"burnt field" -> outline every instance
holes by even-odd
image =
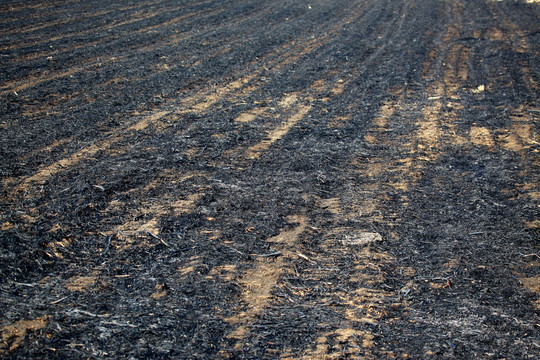
[[[540,3],[534,1],[440,0],[226,0],[0,1],[0,358],[244,359],[538,359],[540,355],[540,168]]]

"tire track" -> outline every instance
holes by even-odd
[[[118,13],[123,14],[128,11],[131,11],[120,18],[113,18],[109,24],[99,27],[95,27],[86,30],[59,35],[44,39],[38,35],[25,37],[28,42],[24,43],[13,44],[8,47],[0,47],[0,50],[13,50],[25,47],[39,45],[41,39],[43,44],[70,38],[77,36],[81,37],[86,35],[97,34],[104,31],[109,31],[116,28],[150,19],[174,11],[188,9],[188,6],[180,8],[176,6],[170,6],[158,11],[149,12],[144,10],[135,11],[136,9],[144,7],[151,7],[155,8],[161,3],[149,2],[144,2],[136,5],[116,9],[91,12],[85,12],[80,14],[74,13],[70,15],[76,18],[74,19],[58,20],[54,22],[46,21],[46,23],[35,27],[29,26],[16,29],[6,29],[5,32],[11,35],[16,34],[34,32],[39,30],[43,30],[49,27],[55,28],[61,25],[72,24],[82,22],[87,19],[91,20],[97,18],[103,17],[104,15]],[[45,15],[62,15],[65,10],[61,12],[49,14],[40,14],[41,19],[45,19]],[[189,8],[211,2],[207,0],[190,5]],[[88,26],[93,26],[91,22]],[[156,27],[149,27],[151,29]]]
[[[31,75],[24,79],[20,79],[4,82],[0,90],[0,94],[15,93],[35,87],[38,85],[58,79],[72,76],[76,74],[98,69],[113,63],[118,64],[131,62],[131,57],[137,54],[143,54],[161,48],[162,44],[158,42],[135,49],[135,54],[116,56],[99,56],[81,61],[85,65],[79,66],[74,66],[66,70],[58,72],[53,70],[50,74]],[[184,16],[184,18],[199,16],[195,21],[201,21],[200,17],[201,13],[197,13]],[[212,16],[219,12],[207,12],[203,11],[203,15]],[[106,43],[105,39],[99,43]]]
[[[250,303],[255,304],[248,316],[252,327],[256,317],[260,317],[264,310],[269,311],[277,300],[275,295],[270,297],[271,290],[276,291],[280,290],[292,297],[304,294],[309,290],[310,286],[295,287],[283,279],[288,275],[300,279],[307,278],[310,284],[324,283],[331,287],[339,286],[327,281],[334,276],[337,263],[353,257],[354,269],[350,269],[347,276],[340,277],[343,284],[357,288],[354,293],[345,293],[338,290],[328,292],[326,297],[316,297],[314,302],[306,306],[317,308],[329,303],[337,305],[336,315],[342,317],[341,323],[330,326],[324,331],[318,333],[315,343],[299,355],[291,349],[278,353],[284,358],[323,359],[337,358],[327,353],[338,343],[342,346],[341,356],[372,356],[371,349],[376,347],[375,336],[365,328],[376,324],[385,313],[386,303],[397,294],[379,289],[385,280],[378,266],[388,265],[396,261],[390,255],[371,247],[370,243],[382,240],[381,235],[366,229],[356,229],[349,226],[339,226],[344,221],[362,221],[367,218],[375,222],[381,221],[373,201],[381,191],[380,187],[358,198],[357,188],[350,194],[343,194],[343,198],[320,198],[315,195],[306,194],[303,198],[309,202],[313,202],[322,209],[331,213],[330,227],[334,230],[318,230],[310,225],[310,218],[305,219],[300,223],[308,223],[300,228],[306,232],[303,236],[315,232],[324,239],[323,244],[317,251],[313,249],[302,249],[296,240],[288,242],[288,246],[301,249],[301,257],[285,256],[288,262],[297,263],[294,259],[309,264],[300,278],[281,257],[268,264],[269,260],[259,260],[254,271],[247,273],[244,278],[254,278],[257,284],[259,278],[269,280],[265,286],[256,285],[256,289],[264,292],[263,305],[252,299]],[[330,72],[324,77],[313,82],[309,94],[291,94],[284,96],[280,102],[281,113],[292,107],[296,109],[277,126],[268,130],[266,138],[248,148],[246,155],[247,159],[257,160],[263,151],[269,152],[264,156],[271,159],[271,154],[280,151],[279,147],[271,148],[278,141],[285,141],[285,134],[302,121],[312,108],[304,105],[295,105],[300,98],[311,102],[325,94],[323,102],[330,102],[342,95],[350,80],[342,80],[340,76]],[[233,349],[241,352],[249,338],[246,321],[233,317],[227,320],[235,325],[237,320],[242,324],[230,334],[236,341]],[[242,124],[254,121],[266,110],[259,108],[242,114],[236,120]],[[382,45],[364,61],[361,68],[365,69],[384,52],[386,46]],[[394,20],[399,19],[396,32],[400,31],[409,7],[408,3],[395,15]],[[251,282],[244,282],[245,294],[255,294],[258,290],[250,290]],[[390,36],[394,23],[390,22],[386,27],[383,38]],[[389,117],[391,109],[387,107],[382,111]],[[329,82],[327,78],[337,78],[341,81]],[[223,351],[223,356],[231,353]],[[243,319],[245,314],[237,316]],[[277,267],[282,269],[276,273]]]
[[[162,105],[160,109],[140,114],[131,114],[127,119],[134,119],[122,127],[114,129],[103,135],[103,140],[98,141],[70,155],[40,169],[34,174],[15,185],[9,179],[3,182],[7,186],[15,186],[16,191],[25,192],[32,191],[53,178],[91,159],[97,154],[109,151],[113,146],[130,138],[136,137],[150,125],[154,126],[162,131],[171,126],[190,110],[202,113],[208,112],[216,102],[226,98],[237,99],[241,96],[248,96],[258,88],[248,85],[255,77],[267,69],[278,72],[286,65],[324,45],[328,40],[315,39],[305,42],[298,42],[294,41],[282,47],[277,53],[270,53],[266,59],[259,59],[256,65],[265,64],[261,69],[235,81],[210,91],[203,88],[202,92],[194,94],[183,100],[178,104],[176,98]],[[309,110],[309,106],[304,106],[283,125],[274,130],[269,141],[264,141],[245,150],[251,156],[257,157],[260,151],[267,148],[274,142],[285,135]],[[287,107],[292,98],[285,98],[282,102]],[[343,22],[350,22],[353,18],[346,18]],[[156,212],[156,220],[163,212]],[[66,142],[59,141],[55,145],[61,145]],[[75,72],[73,68],[68,72]],[[336,86],[343,87],[343,83]],[[357,16],[359,11],[352,15]],[[116,157],[121,153],[116,152]],[[335,94],[340,93],[336,89]]]
[[[536,178],[536,174],[540,168],[540,158],[538,154],[540,144],[537,129],[533,124],[538,123],[540,109],[529,103],[505,108],[508,119],[508,126],[491,132],[484,131],[479,137],[478,144],[494,151],[508,150],[516,153],[524,174],[531,178]],[[533,64],[534,60],[523,58],[528,54],[534,53],[527,42],[527,34],[516,24],[511,21],[510,14],[503,12],[499,7],[491,7],[492,14],[498,21],[499,25],[483,36],[502,42],[512,50],[517,56],[516,66],[512,70],[518,73],[516,77],[506,73],[504,77],[510,84],[520,82],[531,97],[535,98],[540,88],[538,82],[534,77]],[[540,276],[536,275],[540,267],[540,261],[534,257],[526,257],[527,261],[518,265],[514,265],[514,273],[520,280],[522,285],[535,294],[540,295]],[[515,189],[505,189],[508,194],[515,193],[516,189],[523,194],[518,197],[525,198],[532,204],[537,203],[540,198],[540,190],[537,183],[515,183]],[[532,232],[538,231],[540,225],[534,221],[524,221],[524,226]],[[487,87],[487,91],[496,92],[495,84],[490,83]],[[536,309],[540,308],[540,300],[535,303]]]
[[[174,114],[177,115],[193,110],[200,113],[206,111],[214,104],[218,101],[226,97],[237,98],[236,90],[242,89],[246,96],[255,91],[255,87],[244,91],[244,86],[254,79],[256,75],[261,74],[265,67],[269,67],[274,71],[279,71],[282,67],[311,52],[317,47],[322,46],[321,38],[309,41],[305,44],[292,42],[284,47],[284,53],[274,60],[270,60],[274,55],[269,56],[269,60],[261,59],[258,62],[265,64],[260,70],[243,78],[209,92],[205,89],[199,94],[193,95],[181,102],[180,110]],[[105,140],[97,145],[73,155],[67,160],[60,160],[58,164],[54,164],[47,167],[34,176],[30,177],[23,187],[39,179],[40,182],[45,180],[44,174],[54,175],[61,169],[65,169],[67,164],[74,165],[86,157],[80,154],[85,153],[89,155],[95,154],[100,149],[106,149],[112,144],[119,141],[123,137],[114,135],[111,139]],[[114,133],[121,133],[132,130],[142,130],[150,123],[158,120],[169,112],[157,112],[157,114],[141,118],[138,122],[125,128],[114,130]],[[47,81],[66,76],[72,75],[80,71],[87,70],[87,67],[83,68],[71,68],[63,73],[55,74],[45,79],[40,77],[39,82]],[[17,86],[14,91],[20,91],[37,84],[33,83],[27,84]],[[170,104],[166,104],[163,107],[175,106],[177,100],[173,99]],[[140,50],[143,51],[149,51],[148,47]],[[122,59],[114,58],[114,61],[122,61]],[[102,59],[95,59],[96,63]],[[192,110],[184,110],[186,107]],[[347,19],[344,21],[351,21],[351,19]],[[12,91],[12,89],[5,91]]]
[[[388,219],[396,219],[398,233],[402,227],[419,227],[422,221],[407,213],[415,193],[421,194],[426,191],[424,183],[442,189],[447,185],[430,172],[434,165],[453,156],[453,151],[458,151],[462,154],[477,151],[498,152],[502,150],[495,134],[499,131],[519,131],[523,135],[512,135],[503,147],[510,150],[510,143],[517,145],[515,150],[523,151],[517,143],[533,135],[529,126],[523,126],[523,116],[517,121],[522,123],[518,128],[493,130],[493,126],[487,121],[463,125],[462,118],[471,118],[469,113],[475,110],[467,107],[470,96],[480,98],[495,90],[477,83],[471,87],[470,69],[478,76],[473,60],[476,49],[461,40],[465,36],[461,24],[468,23],[461,15],[467,13],[458,2],[445,6],[448,29],[440,41],[440,45],[433,49],[423,67],[423,78],[426,83],[425,94],[411,94],[405,89],[397,91],[397,95],[382,105],[378,115],[364,140],[378,149],[390,149],[379,152],[380,157],[368,156],[366,165],[361,160],[366,159],[366,154],[360,154],[355,163],[362,172],[362,176],[367,176],[376,181],[384,178],[383,186],[376,186],[372,197],[379,196],[375,207]],[[482,324],[469,324],[471,314],[464,312],[461,318],[450,324],[427,311],[417,305],[410,309],[412,322],[422,323],[424,327],[445,328],[454,333],[482,331]],[[405,278],[410,280],[402,290],[404,294],[417,291],[420,286],[415,269],[411,269]],[[434,253],[451,255],[446,237],[428,242],[430,247],[435,248]],[[523,283],[533,291],[538,290],[538,277],[525,277]],[[396,136],[408,121],[416,130],[404,136]],[[429,285],[434,289],[446,289],[450,283],[440,284],[434,282]],[[421,106],[410,103],[409,99],[424,99]],[[384,198],[392,198],[392,210],[388,210],[388,203]],[[463,183],[455,187],[466,189],[472,185]],[[497,30],[490,29],[496,32],[483,36],[497,38]],[[457,267],[449,262],[444,265],[455,271]],[[400,306],[407,310],[406,296]],[[528,264],[529,273],[538,264]],[[428,350],[425,355],[435,355],[436,351]],[[458,178],[450,180],[457,183],[465,181]],[[531,165],[521,165],[526,169]],[[412,225],[405,225],[409,220]],[[408,333],[407,338],[413,337]]]

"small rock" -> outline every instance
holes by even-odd
[[[345,238],[341,241],[345,244],[348,245],[366,245],[373,242],[382,241],[382,237],[379,233],[373,232],[361,232],[359,233],[345,236]]]

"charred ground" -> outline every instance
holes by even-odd
[[[274,358],[290,359],[397,358],[537,359],[540,353],[539,310],[539,158],[540,6],[531,1],[423,1],[417,0],[315,1],[55,1],[1,1],[0,6],[0,140],[1,171],[0,354],[7,358]]]

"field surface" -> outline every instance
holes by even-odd
[[[122,0],[0,1],[0,357],[18,359],[491,359],[540,359],[540,5],[537,1],[439,0]]]

